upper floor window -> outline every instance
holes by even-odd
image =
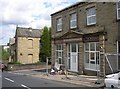
[[[120,0],[118,0],[117,5],[117,19],[120,19]]]
[[[96,11],[95,7],[93,7],[88,9],[87,10],[87,25],[91,25],[96,24]]]
[[[62,31],[62,18],[58,18],[57,21],[57,31]]]
[[[76,13],[72,14],[70,16],[70,28],[76,28],[77,26],[77,18]]]
[[[32,39],[28,39],[28,48],[31,48],[29,49],[33,48],[33,40]]]

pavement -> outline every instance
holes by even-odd
[[[64,82],[66,82],[70,83],[83,85],[87,87],[92,87],[103,88],[104,86],[104,79],[100,78],[99,77],[99,80],[97,76],[93,76],[81,75],[72,75],[74,74],[70,75],[71,74],[65,75],[53,75],[46,72],[46,69],[35,69],[37,70],[32,69],[30,70],[24,70],[12,71],[11,73],[24,75],[28,75],[36,77],[41,78],[52,80]],[[99,83],[101,84],[95,84],[96,81]],[[49,69],[48,72],[50,71]]]

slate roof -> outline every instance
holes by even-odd
[[[17,33],[15,34],[19,37],[27,37],[40,38],[42,34],[42,30],[38,29],[26,28],[21,27],[17,27],[16,31]]]

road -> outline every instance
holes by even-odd
[[[4,71],[2,75],[2,86],[3,88],[1,89],[4,89],[6,87],[14,87],[18,88],[21,87],[23,89],[32,89],[34,87],[78,87],[80,89],[79,86],[80,87],[82,88],[81,89],[84,89],[81,87],[86,87],[87,86],[73,84],[69,83],[60,82],[56,81],[50,80],[45,79],[32,76],[28,75],[23,75],[11,73]]]

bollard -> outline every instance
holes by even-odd
[[[48,77],[48,57],[46,57],[46,73]]]

